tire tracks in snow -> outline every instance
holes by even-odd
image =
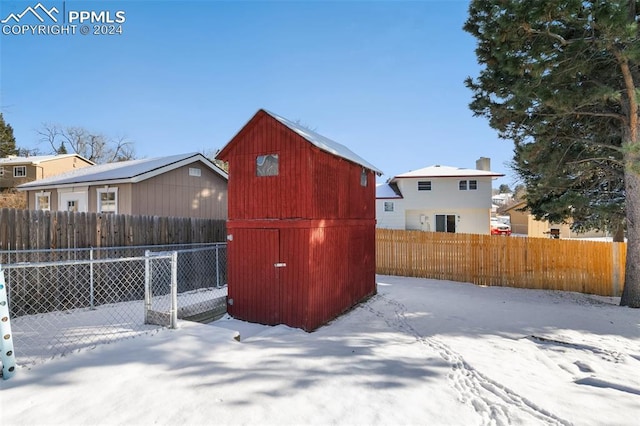
[[[512,423],[512,417],[513,410],[517,410],[533,418],[542,424],[557,425],[571,425],[571,423],[542,408],[503,385],[491,379],[474,368],[466,362],[462,356],[437,338],[422,336],[410,323],[406,315],[407,310],[406,306],[397,301],[379,294],[361,307],[383,320],[392,328],[410,335],[423,345],[434,351],[443,359],[451,365],[451,372],[447,375],[461,402],[471,404],[482,420],[481,425],[508,425]],[[385,310],[376,309],[375,304],[379,301],[393,308],[394,315],[391,319]]]

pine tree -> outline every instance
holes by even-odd
[[[469,17],[463,28],[478,39],[476,55],[482,68],[478,77],[466,79],[466,85],[475,93],[470,106],[476,115],[485,116],[501,137],[515,142],[517,169],[524,175],[528,193],[538,185],[540,193],[549,192],[548,198],[556,210],[562,207],[604,213],[606,209],[595,209],[608,197],[611,216],[615,214],[616,203],[622,199],[628,241],[624,288],[621,300],[622,305],[640,307],[640,36],[636,1],[572,0],[549,0],[542,2],[515,0],[473,0],[469,9]],[[556,186],[563,190],[556,193],[548,190]]]
[[[15,138],[13,134],[13,129],[10,125],[6,123],[1,112],[0,115],[0,157],[6,157],[10,155],[17,155],[16,143]]]

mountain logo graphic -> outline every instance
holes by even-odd
[[[17,14],[13,13],[9,14],[6,18],[0,21],[3,24],[5,24],[12,20],[16,23],[19,23],[22,18],[26,15],[30,13],[31,14],[42,23],[46,22],[43,16],[47,17],[55,23],[59,22],[54,14],[60,13],[59,10],[55,7],[48,9],[40,3],[38,3],[33,7],[29,6],[21,13]]]

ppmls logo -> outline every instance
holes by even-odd
[[[48,8],[39,2],[34,6],[29,6],[19,13],[13,12],[0,21],[3,35],[74,35],[78,33],[84,35],[120,35],[124,32],[122,25],[126,20],[125,12],[121,10],[116,11],[104,10],[97,11],[93,10],[66,10],[66,1],[61,4],[62,14],[59,8],[55,6]]]
[[[22,18],[26,15],[30,14],[34,16],[38,20],[43,24],[46,20],[41,16],[46,16],[55,23],[58,23],[57,18],[54,14],[58,15],[59,11],[56,7],[53,7],[49,10],[39,2],[35,7],[28,6],[22,13],[17,14],[13,13],[9,14],[6,18],[0,21],[3,24],[8,24],[12,19],[15,23],[19,23]]]

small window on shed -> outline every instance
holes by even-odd
[[[361,172],[360,181],[361,186],[365,187],[367,186],[368,178],[366,169],[363,168]]]
[[[430,191],[431,189],[431,181],[418,181],[418,191]]]
[[[477,190],[477,180],[469,180],[469,190]]]
[[[261,155],[257,156],[256,161],[256,176],[277,176],[279,173],[279,158],[278,154],[269,154],[267,155]]]
[[[394,202],[384,202],[384,211],[387,212],[393,212],[394,210]]]
[[[459,190],[467,190],[467,182],[466,180],[463,180],[459,181]]]
[[[190,167],[189,170],[189,176],[198,177],[202,176],[201,175],[201,169],[199,168]]]

